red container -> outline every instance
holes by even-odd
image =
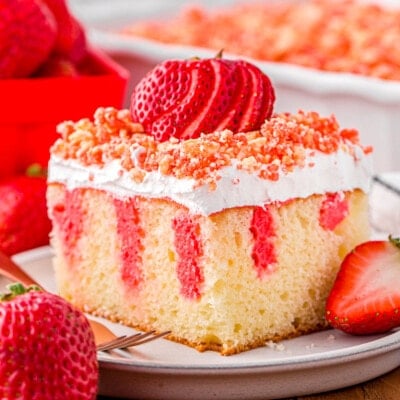
[[[99,50],[91,50],[84,66],[85,73],[78,77],[59,77],[0,80],[0,178],[14,174],[24,172],[29,165],[37,162],[46,167],[49,157],[49,148],[57,138],[56,128],[57,124],[65,120],[77,120],[85,117],[92,118],[95,110],[101,106],[110,106],[122,108],[129,75],[126,70]]]

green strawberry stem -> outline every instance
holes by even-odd
[[[40,164],[38,163],[34,163],[30,165],[29,165],[26,170],[26,175],[30,177],[46,177],[47,175],[47,169]]]
[[[389,235],[389,241],[395,246],[400,249],[400,238],[393,238],[392,235]]]
[[[223,57],[223,53],[224,49],[220,49],[218,53],[216,54],[215,58],[218,59],[222,59]]]
[[[24,286],[22,283],[16,282],[8,285],[7,286],[7,290],[8,288],[9,292],[0,294],[0,301],[7,301],[11,300],[20,295],[33,291],[40,291],[41,289],[37,286],[36,285]]]

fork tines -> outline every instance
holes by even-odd
[[[155,330],[143,333],[138,333],[128,336],[124,335],[110,341],[101,344],[97,346],[97,351],[108,351],[116,349],[125,349],[129,347],[136,346],[144,343],[149,342],[162,337],[170,333],[170,331],[163,332],[155,335]]]

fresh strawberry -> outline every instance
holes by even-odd
[[[98,379],[98,368],[96,347],[92,330],[88,321],[82,312],[74,308],[67,302],[59,296],[31,288],[25,288],[20,284],[14,284],[10,286],[11,292],[3,297],[0,303],[0,399],[5,400],[94,400],[96,396]]]
[[[50,53],[54,45],[57,34],[57,26],[53,15],[45,4],[40,0],[0,0],[0,79],[27,77],[33,73],[46,59]]]
[[[208,89],[206,93],[205,101],[201,104],[192,106],[193,111],[192,115],[196,116],[186,128],[180,138],[192,137],[194,132],[212,132],[219,126],[221,119],[231,109],[234,98],[239,95],[238,90],[237,74],[240,67],[240,63],[233,61],[225,60],[223,61],[219,58],[214,58],[205,63],[199,61],[200,66],[206,63],[210,68],[210,74],[205,77],[205,83]],[[223,128],[235,130],[237,128],[235,121],[231,121],[231,123]],[[214,81],[209,81],[213,75]]]
[[[251,84],[251,79],[249,69],[241,67],[239,63],[234,75],[236,87],[232,94],[230,105],[230,110],[228,110],[225,116],[220,120],[219,124],[216,128],[216,132],[224,129],[227,127],[233,131],[238,131],[240,123],[242,119],[248,103],[248,96],[244,95],[244,93],[248,93],[252,89]]]
[[[49,8],[53,14],[56,20],[58,28],[58,32],[54,50],[53,50],[55,54],[61,55],[67,58],[74,63],[78,63],[84,58],[87,53],[87,42],[85,30],[79,21],[71,13],[65,0],[42,0]]]
[[[400,239],[389,238],[389,240],[366,242],[357,246],[354,250],[347,255],[342,264],[326,304],[326,319],[333,327],[357,335],[378,333],[385,332],[400,325]]]
[[[209,133],[218,130],[227,129],[244,132],[260,128],[262,122],[272,114],[275,97],[273,88],[269,79],[264,73],[255,66],[243,60],[227,60],[219,57],[210,59],[168,60],[158,65],[141,80],[133,91],[131,99],[131,112],[133,119],[139,122],[144,126],[145,130],[153,135],[161,142],[173,137],[180,139],[197,138],[202,133]]]
[[[45,196],[46,192],[46,177],[33,177],[24,175],[7,178],[0,182],[0,249],[9,255],[39,246],[48,244],[51,225],[47,215],[46,200]]]

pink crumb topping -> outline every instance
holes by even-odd
[[[254,261],[258,277],[261,278],[267,274],[274,273],[277,261],[276,253],[274,244],[275,232],[273,217],[268,208],[256,207],[254,210],[250,228],[252,234],[254,239],[254,245],[252,251],[252,257]]]
[[[200,259],[203,254],[203,250],[201,240],[200,224],[194,218],[188,214],[181,214],[173,219],[172,226],[175,233],[175,249],[178,257],[177,264],[177,275],[181,285],[181,294],[188,299],[198,299],[201,295],[201,286],[204,280]]]
[[[117,159],[121,162],[122,168],[129,172],[132,179],[137,182],[142,182],[147,172],[157,171],[164,175],[173,176],[179,179],[186,178],[194,179],[198,185],[207,184],[213,189],[220,178],[219,172],[222,168],[235,164],[237,168],[256,174],[264,179],[279,180],[279,171],[290,172],[296,167],[313,166],[311,152],[318,151],[328,154],[335,153],[340,149],[349,153],[355,158],[354,146],[359,146],[366,154],[373,150],[369,147],[362,148],[359,143],[358,132],[351,129],[340,129],[334,116],[322,117],[317,113],[300,111],[295,114],[284,113],[275,115],[264,122],[260,130],[243,133],[234,133],[228,130],[202,135],[198,138],[179,141],[173,138],[161,143],[156,141],[154,137],[144,132],[141,125],[132,121],[129,111],[110,108],[100,108],[95,112],[94,121],[83,119],[75,123],[70,121],[60,124],[58,128],[61,137],[52,147],[53,154],[65,159],[75,159],[84,165],[93,165],[102,166]]]
[[[167,19],[138,21],[122,30],[122,34],[140,36],[171,44],[181,44],[225,51],[232,54],[240,54],[254,59],[294,64],[326,71],[347,72],[384,79],[400,80],[400,62],[399,51],[400,29],[400,7],[391,7],[393,2],[381,1],[333,0],[282,1],[249,1],[233,2],[227,7],[214,8],[197,5],[182,8],[180,13]]]
[[[134,198],[120,200],[114,197],[113,201],[117,216],[117,233],[120,239],[121,243],[120,258],[121,256],[121,268],[120,272],[122,280],[130,289],[138,287],[143,278],[142,274],[141,265],[142,261],[141,256],[142,249],[141,238],[143,234],[142,230],[140,226],[139,213]]]
[[[77,246],[79,238],[81,237],[84,229],[84,222],[85,216],[81,205],[82,201],[82,192],[76,189],[69,191],[65,191],[64,203],[56,204],[52,209],[54,227],[59,233],[64,255],[69,265],[73,266],[75,264],[75,260],[79,258],[79,250]]]
[[[343,192],[339,192],[337,193],[330,193],[326,194],[321,206],[319,220],[320,226],[327,230],[333,231],[345,218],[349,212],[349,207],[348,202]]]

